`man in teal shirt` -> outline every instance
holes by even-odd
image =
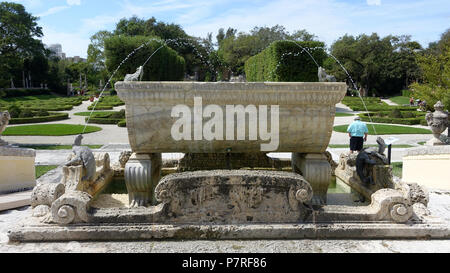
[[[360,152],[363,148],[363,144],[367,141],[368,133],[368,129],[366,124],[362,122],[361,123],[361,119],[358,115],[358,117],[356,117],[354,122],[348,127],[347,132],[349,133],[350,141],[350,149],[352,154],[355,150],[356,151]]]

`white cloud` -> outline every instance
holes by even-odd
[[[56,6],[58,7],[53,7],[44,12],[37,15],[39,17],[43,17],[58,13],[59,12],[65,10],[69,8],[69,6]]]
[[[67,4],[71,6],[74,5],[81,5],[81,0],[67,0]]]
[[[367,0],[367,4],[371,6],[373,5],[380,6],[381,4],[381,0]]]

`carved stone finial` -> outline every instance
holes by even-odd
[[[5,130],[7,125],[8,125],[11,118],[11,117],[8,111],[5,111],[0,113],[0,137],[4,130]],[[0,138],[0,146],[3,146],[8,144],[7,142],[3,141]]]
[[[441,134],[446,130],[449,125],[449,115],[447,111],[444,111],[444,107],[443,102],[439,101],[434,105],[435,111],[434,113],[428,112],[425,118],[433,133],[434,138],[427,142],[427,145],[432,146],[441,145],[445,145],[446,143],[442,141],[442,137]]]

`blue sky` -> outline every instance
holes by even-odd
[[[122,18],[128,18],[135,15],[141,18],[149,18],[154,16],[157,20],[181,25],[188,34],[205,38],[208,32],[212,32],[215,38],[218,29],[232,27],[242,31],[248,31],[256,26],[273,26],[277,24],[283,25],[290,32],[300,29],[306,29],[317,36],[329,46],[337,39],[345,34],[357,35],[364,33],[369,34],[376,32],[382,36],[390,34],[397,35],[410,35],[425,47],[431,42],[438,40],[443,32],[450,27],[450,0],[281,0],[277,1],[257,0],[236,1],[232,0],[157,0],[153,1],[137,0],[14,0],[25,6],[28,12],[40,17],[39,24],[44,30],[43,42],[47,44],[60,43],[68,56],[79,56],[86,57],[89,38],[99,30],[113,30],[117,22]]]

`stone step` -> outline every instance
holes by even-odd
[[[31,205],[30,204],[32,191],[30,190],[31,191],[20,192],[8,194],[0,195],[0,211],[3,211],[22,207]]]

